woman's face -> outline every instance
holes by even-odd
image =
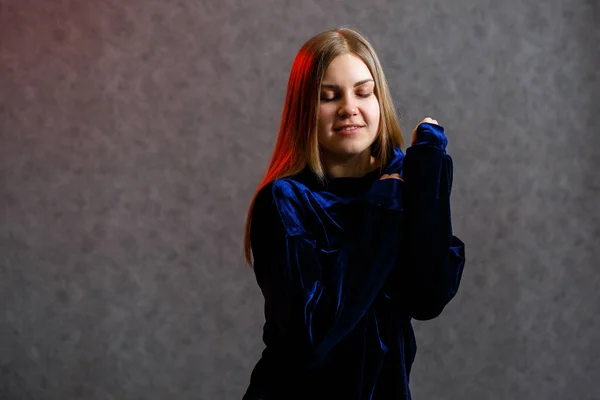
[[[374,92],[375,85],[373,77],[365,63],[359,58],[352,54],[345,54],[337,57],[331,62],[326,71],[321,87],[318,126],[318,140],[324,154],[339,158],[358,155],[369,149],[375,138],[379,127],[380,113],[379,103]],[[349,125],[351,129],[341,129]]]

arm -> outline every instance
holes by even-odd
[[[376,212],[362,214],[362,228],[355,238],[345,237],[340,249],[330,250],[319,248],[314,237],[306,227],[310,209],[301,204],[300,196],[295,194],[293,185],[285,181],[277,181],[261,190],[257,198],[252,219],[251,238],[256,278],[265,298],[265,308],[267,316],[284,339],[283,348],[277,349],[296,361],[317,362],[354,327],[370,306],[382,287],[393,266],[397,250],[395,241],[384,238],[392,232],[398,232],[399,211],[394,216]],[[324,265],[332,273],[324,275],[323,270]]]
[[[453,167],[451,158],[445,151],[447,141],[442,126],[422,122],[418,127],[414,144],[407,150],[403,165],[403,187],[402,200],[404,211],[404,241],[398,256],[398,264],[392,273],[385,290],[391,293],[396,292],[395,298],[406,313],[418,320],[427,320],[437,317],[454,296],[458,289],[465,261],[464,243],[453,235],[451,222],[450,201]]]

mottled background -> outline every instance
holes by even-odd
[[[241,240],[246,208],[270,155],[279,124],[289,71],[296,52],[312,34],[346,24],[362,32],[379,52],[407,138],[415,124],[430,115],[446,128],[455,165],[453,211],[455,234],[466,242],[468,260],[459,293],[437,320],[415,323],[419,349],[411,380],[414,399],[600,399],[600,59],[600,6],[597,0],[580,0],[535,2],[476,0],[347,1],[135,0],[68,1],[0,0],[0,399],[50,399],[240,399],[261,351],[262,299],[251,270],[242,263]]]

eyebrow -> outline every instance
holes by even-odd
[[[336,84],[322,84],[321,86],[324,88],[338,89],[339,91],[340,87],[340,86]],[[354,87],[356,87],[371,81],[372,82],[374,82],[373,79],[368,78],[370,79],[366,79],[356,82],[354,85]]]

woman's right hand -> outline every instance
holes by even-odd
[[[404,181],[403,180],[400,176],[399,173],[393,173],[391,174],[383,174],[380,178],[380,180],[389,179],[399,179],[400,181]]]

